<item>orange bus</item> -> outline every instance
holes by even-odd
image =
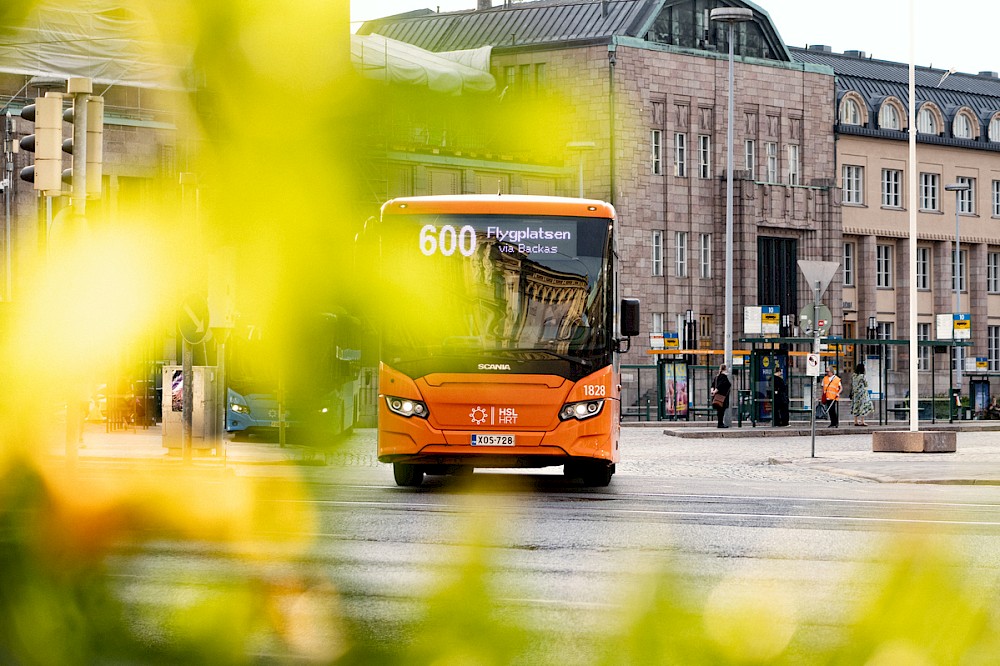
[[[619,461],[620,401],[619,358],[638,331],[639,302],[619,295],[615,210],[610,204],[595,200],[549,197],[493,195],[460,195],[399,198],[384,203],[378,223],[381,296],[381,353],[379,377],[378,460],[392,464],[397,485],[418,487],[426,474],[468,474],[475,468],[534,468],[563,465],[565,475],[591,486],[607,486]]]

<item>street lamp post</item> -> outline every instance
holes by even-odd
[[[955,248],[953,262],[956,315],[961,313],[961,270],[959,217],[960,199],[963,192],[971,191],[971,185],[964,183],[946,185],[945,190],[955,192]],[[956,373],[959,395],[962,389],[962,371],[963,355],[960,348],[956,346],[955,351],[957,369]],[[955,335],[953,330],[953,340]]]
[[[711,10],[710,20],[728,23],[728,92],[727,121],[726,204],[725,261],[724,350],[724,361],[728,367],[732,368],[733,340],[733,310],[734,304],[733,283],[733,242],[734,227],[733,180],[734,97],[734,29],[736,23],[747,21],[753,19],[753,11],[747,8],[729,7],[719,7]]]

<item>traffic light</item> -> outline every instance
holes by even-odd
[[[59,191],[61,187],[62,156],[61,151],[62,119],[62,100],[60,96],[48,96],[36,98],[34,104],[25,106],[21,111],[21,117],[35,124],[35,133],[22,138],[18,144],[23,150],[34,153],[34,165],[21,169],[20,176],[23,180],[33,183],[34,190]]]
[[[74,96],[73,106],[64,112],[63,120],[74,125],[72,137],[62,142],[62,150],[73,155],[73,167],[62,172],[62,180],[71,185],[74,171],[84,166],[85,178],[85,192],[87,198],[100,198],[102,186],[103,136],[103,114],[104,102],[102,97],[89,94],[89,79],[70,79],[70,88],[80,92]],[[74,150],[74,145],[77,138],[85,143],[84,151]],[[85,154],[85,165],[79,164],[80,152]],[[77,120],[82,118],[84,127],[77,126]],[[75,191],[72,196],[79,196]]]

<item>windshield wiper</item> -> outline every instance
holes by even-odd
[[[586,366],[592,365],[592,361],[588,359],[581,357],[562,354],[551,350],[536,348],[499,348],[501,349],[483,350],[487,353],[493,353],[498,354],[511,353],[515,354],[520,353],[543,353],[558,359]]]

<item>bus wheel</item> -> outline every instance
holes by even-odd
[[[424,472],[420,466],[412,464],[402,463],[393,463],[393,468],[394,478],[397,485],[407,487],[417,487],[422,484],[424,476]]]
[[[615,465],[608,465],[601,462],[598,462],[587,465],[581,472],[582,479],[585,486],[596,487],[607,487],[610,483],[612,477],[615,472]]]

